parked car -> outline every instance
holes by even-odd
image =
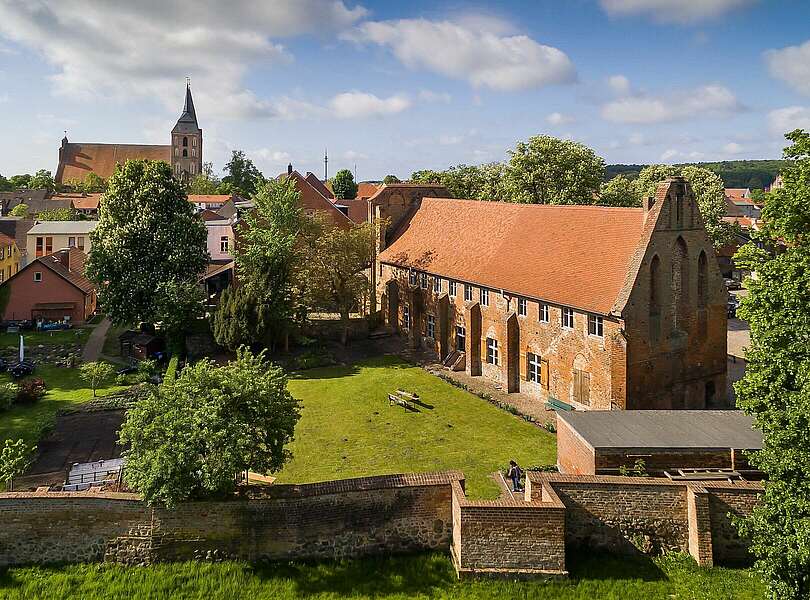
[[[742,289],[742,286],[740,282],[736,280],[732,279],[725,279],[724,281],[726,286],[728,290],[738,290]]]
[[[13,378],[18,379],[33,374],[35,367],[34,363],[27,361],[23,361],[17,363],[8,369]]]

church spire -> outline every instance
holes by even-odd
[[[187,83],[183,111],[177,123],[190,123],[197,127],[197,119],[190,87],[190,81],[188,77],[185,82]]]

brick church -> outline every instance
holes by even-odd
[[[379,304],[390,327],[407,336],[412,346],[434,349],[447,366],[493,381],[508,392],[522,392],[541,401],[552,399],[583,409],[697,409],[726,407],[726,290],[690,184],[678,177],[663,181],[642,208],[518,204],[441,198],[417,197],[391,215],[386,206],[376,208],[390,225],[380,236],[374,277]]]
[[[202,130],[198,124],[190,87],[187,83],[183,111],[170,135],[171,144],[165,145],[86,143],[73,143],[68,141],[67,134],[62,140],[59,152],[59,162],[55,176],[56,183],[63,184],[83,181],[91,172],[105,179],[112,175],[117,164],[122,164],[130,159],[142,159],[161,160],[170,164],[175,175],[179,178],[187,181],[202,172],[203,159],[202,154],[203,143]]]

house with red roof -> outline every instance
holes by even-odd
[[[32,320],[37,321],[65,321],[75,324],[85,323],[96,311],[96,291],[94,285],[84,276],[86,256],[80,249],[74,247],[37,258],[22,268],[2,285],[9,290],[8,301],[2,316],[3,320],[8,321]]]
[[[659,185],[655,196],[647,199],[643,208],[524,204],[426,197],[398,209],[399,218],[378,239],[376,295],[389,328],[407,337],[411,346],[432,349],[448,367],[487,379],[507,393],[520,392],[548,406],[588,410],[725,408],[726,404],[726,290],[690,184],[681,178],[671,178]],[[373,209],[378,218],[381,206],[375,202]]]

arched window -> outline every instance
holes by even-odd
[[[187,147],[188,145],[188,139],[185,135],[183,138],[183,144],[182,142],[183,147]]]
[[[197,139],[198,138],[194,137],[192,139],[192,146],[195,147],[197,146]]]
[[[673,328],[678,329],[685,330],[688,319],[689,312],[688,308],[689,304],[689,267],[688,250],[685,241],[679,236],[674,245],[672,253],[672,262],[671,285],[673,316]]]
[[[188,157],[188,150],[189,149],[185,148],[183,150],[183,157]]]
[[[701,251],[698,262],[698,277],[697,284],[698,308],[704,308],[707,306],[708,299],[707,280],[707,259],[705,251]]]

